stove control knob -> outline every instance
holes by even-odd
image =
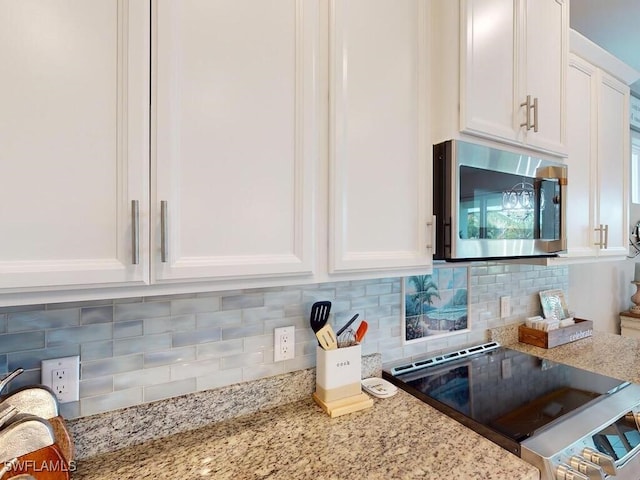
[[[556,480],[590,480],[588,476],[574,469],[569,466],[564,464],[560,464],[556,469]]]
[[[598,465],[582,457],[578,456],[572,456],[569,460],[570,467],[584,474],[585,474],[592,480],[604,480],[605,477],[603,469]]]
[[[610,456],[588,447],[585,447],[582,452],[582,456],[587,460],[595,464],[600,466],[608,475],[615,476],[617,473],[617,468],[614,459]]]

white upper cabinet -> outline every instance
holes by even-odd
[[[570,55],[568,87],[568,154],[569,178],[568,193],[570,200],[567,213],[568,250],[566,256],[574,258],[587,257],[624,256],[628,254],[628,205],[629,119],[628,113],[629,93],[628,86],[589,62],[575,55]]]
[[[329,179],[330,187],[329,242],[329,271],[334,272],[398,269],[410,267],[423,267],[431,265],[432,252],[429,247],[431,233],[431,144],[428,108],[430,83],[428,41],[429,3],[423,0],[335,0],[330,3],[330,52],[329,57],[330,127]]]
[[[318,31],[319,23],[318,2],[310,0],[251,0],[185,1],[159,0],[153,4],[152,109],[152,153],[151,234],[152,277],[156,280],[212,279],[311,273],[314,243],[314,173],[318,160]]]
[[[148,278],[148,221],[148,198],[149,8],[143,2],[103,0],[69,0],[53,3],[47,0],[0,2],[0,63],[3,67],[0,79],[0,202],[0,289],[37,290],[83,286],[144,283]]]
[[[567,2],[562,0],[434,0],[433,28],[435,60],[434,81],[439,92],[437,120],[440,126],[436,133],[436,142],[452,138],[459,132],[483,137],[559,155],[566,154],[565,123],[565,95],[568,30]]]

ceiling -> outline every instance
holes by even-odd
[[[570,4],[570,24],[572,28],[599,45],[635,69],[640,71],[640,27],[637,22],[640,17],[640,0],[572,0]],[[640,96],[640,80],[631,86],[632,90],[636,95]]]

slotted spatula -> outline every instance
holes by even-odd
[[[331,307],[331,301],[320,301],[316,302],[312,305],[310,317],[310,323],[312,330],[316,333],[325,326],[328,320]]]

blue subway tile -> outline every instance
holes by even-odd
[[[190,347],[175,348],[164,351],[145,353],[144,356],[144,368],[149,368],[194,360],[196,357],[196,346],[188,346]]]
[[[150,402],[155,401],[180,395],[196,391],[196,378],[189,378],[187,379],[175,381],[164,384],[155,385],[144,387],[144,402]]]
[[[56,329],[47,331],[47,347],[53,347],[71,343],[80,344],[87,342],[112,339],[112,324],[96,324],[82,326]]]
[[[221,339],[221,328],[214,328],[207,330],[199,330],[188,332],[181,332],[173,333],[173,347],[181,347],[216,341]]]
[[[118,339],[130,337],[138,337],[143,335],[143,320],[134,320],[136,321],[114,323],[113,328],[113,338]]]
[[[132,355],[105,359],[88,362],[82,362],[81,367],[81,379],[88,379],[97,377],[138,370],[143,368],[143,354],[138,354],[136,355]]]
[[[196,326],[196,315],[180,315],[178,316],[164,317],[144,319],[144,334],[152,334],[173,332],[190,331],[195,330]]]
[[[108,323],[113,322],[114,314],[113,310],[113,306],[102,306],[98,307],[82,308],[81,311],[81,319],[80,323],[84,325],[90,324],[103,323]]]
[[[45,348],[45,331],[43,330],[38,331],[0,335],[0,353],[6,353]]]
[[[61,310],[12,313],[8,314],[8,332],[31,331],[54,328],[67,327],[73,326],[79,324],[80,313],[80,309],[66,309]]]
[[[103,395],[81,399],[80,404],[80,412],[82,416],[86,416],[118,409],[137,405],[143,402],[143,396],[141,387],[119,391]]]
[[[149,303],[142,303],[120,304],[115,305],[114,316],[114,321],[127,321],[150,318],[168,316],[170,315],[170,302],[151,302]]]
[[[149,352],[161,350],[165,350],[171,347],[172,339],[171,334],[158,334],[156,335],[150,335],[114,340],[114,345],[113,349],[114,357],[117,356],[127,355],[137,353]]]
[[[80,354],[81,356],[81,361],[89,361],[113,357],[113,340],[105,340],[107,341],[87,342],[84,343],[80,346],[81,350]]]

